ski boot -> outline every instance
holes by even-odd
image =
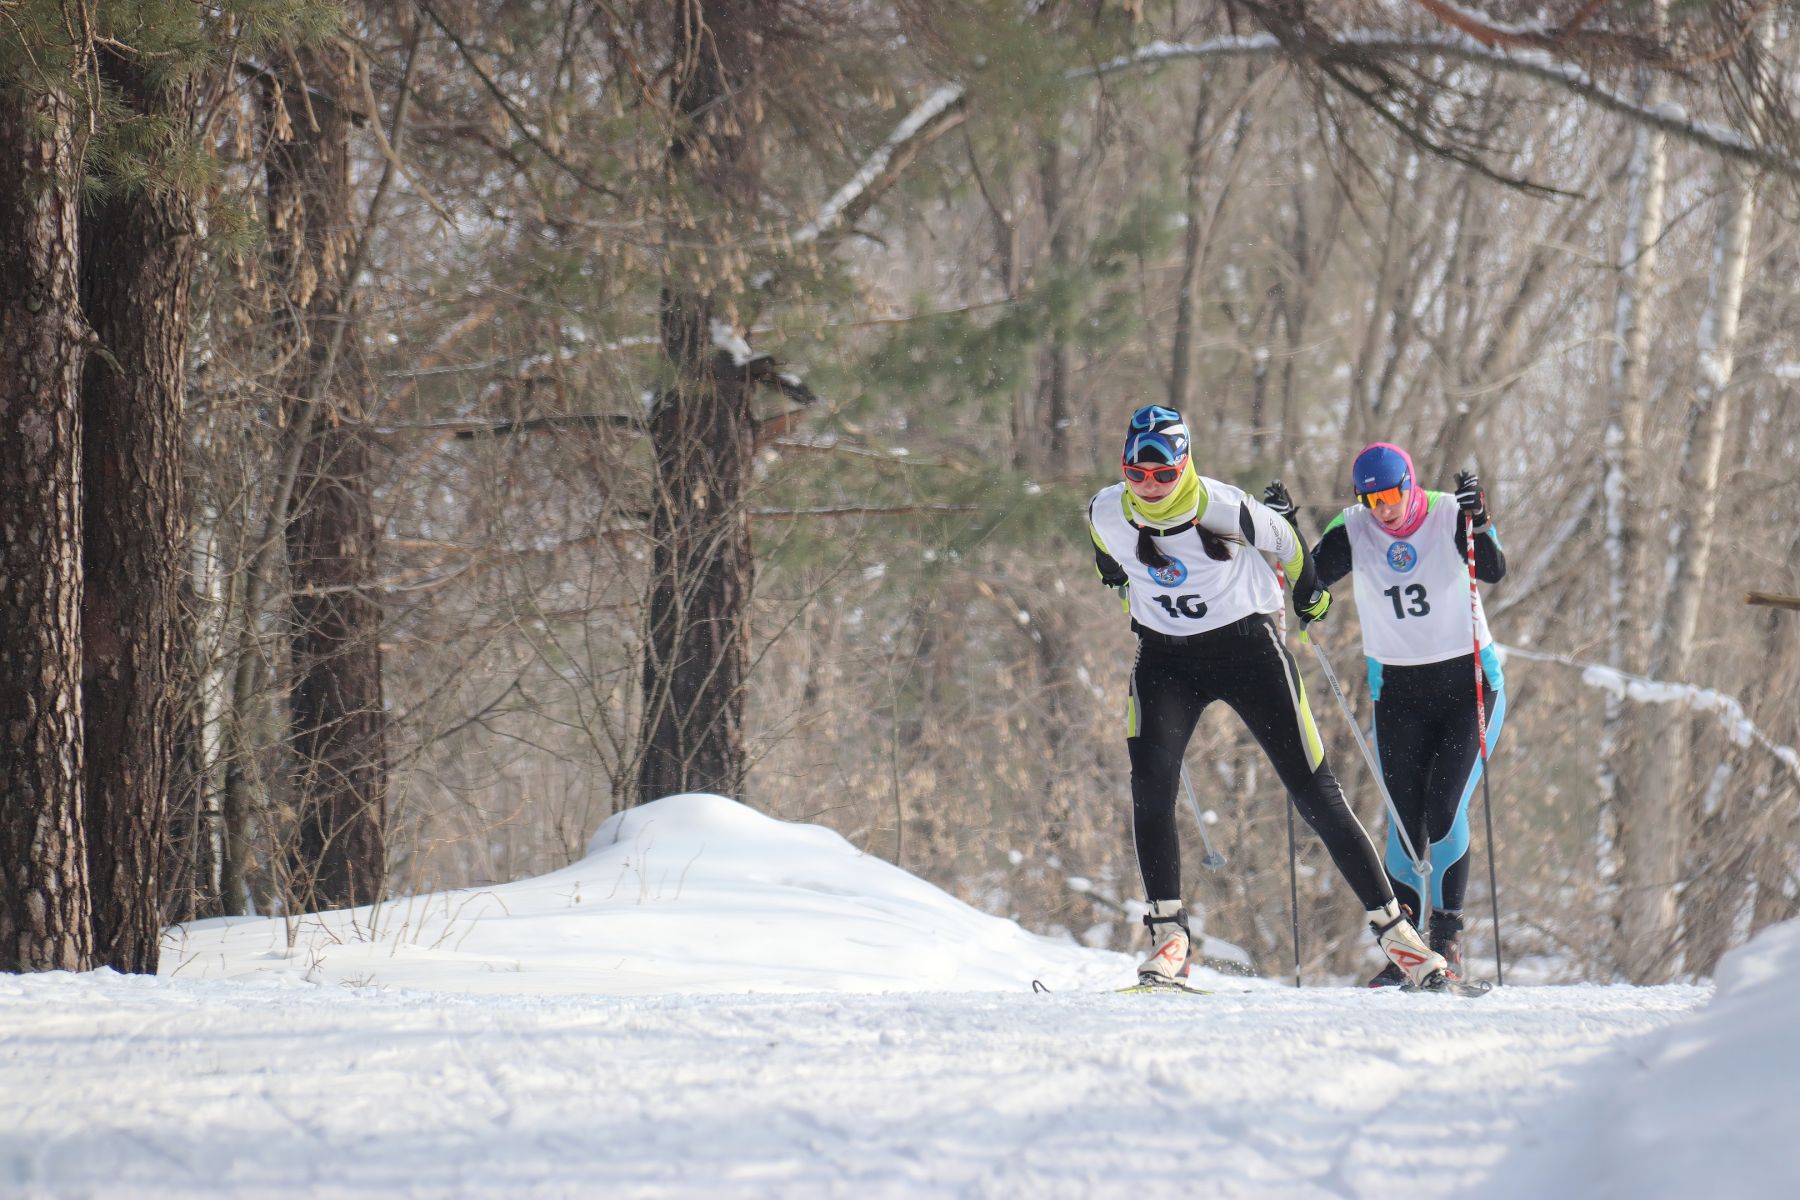
[[[1390,901],[1381,909],[1369,911],[1370,928],[1377,938],[1378,944],[1391,963],[1403,976],[1403,985],[1418,990],[1435,991],[1444,990],[1450,979],[1445,970],[1446,963],[1443,957],[1431,949],[1421,937],[1397,901]]]
[[[1184,987],[1191,968],[1191,941],[1188,915],[1179,900],[1153,901],[1150,911],[1143,919],[1151,934],[1152,954],[1138,966],[1139,985]]]
[[[1445,975],[1454,980],[1465,979],[1460,938],[1464,925],[1461,913],[1438,910],[1433,912],[1429,933],[1430,948],[1445,959]]]
[[[1405,972],[1394,961],[1389,961],[1377,974],[1369,979],[1366,986],[1371,989],[1391,987],[1403,987],[1408,981]],[[1407,905],[1400,905],[1400,912],[1410,923],[1413,915],[1411,907]]]

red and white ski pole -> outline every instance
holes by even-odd
[[[1466,552],[1470,586],[1476,705],[1487,852],[1493,927],[1497,986],[1504,984],[1499,920],[1495,845],[1488,777],[1488,742],[1483,668],[1481,659],[1479,601],[1475,559],[1475,537],[1472,515],[1466,509],[1463,514]]]

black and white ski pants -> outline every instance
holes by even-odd
[[[1257,614],[1225,627],[1176,641],[1141,628],[1127,720],[1135,841],[1148,901],[1181,899],[1180,855],[1175,809],[1183,753],[1203,711],[1213,700],[1223,701],[1237,713],[1267,755],[1301,817],[1323,842],[1337,867],[1366,910],[1378,909],[1394,897],[1373,844],[1348,804],[1327,762],[1307,701],[1301,676],[1268,615]]]

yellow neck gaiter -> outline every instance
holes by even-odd
[[[1199,519],[1204,496],[1199,483],[1199,477],[1190,460],[1184,466],[1182,475],[1175,488],[1159,501],[1147,502],[1139,498],[1127,485],[1125,493],[1128,516],[1137,524],[1159,531],[1186,524]]]

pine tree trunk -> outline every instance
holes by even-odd
[[[1690,668],[1717,522],[1720,467],[1732,405],[1731,383],[1754,209],[1753,183],[1728,166],[1707,307],[1699,339],[1699,381],[1689,413],[1678,474],[1679,507],[1665,577],[1672,580],[1651,658],[1651,677],[1672,681],[1684,681]],[[1620,961],[1630,978],[1641,983],[1666,981],[1676,961],[1677,902],[1682,857],[1692,832],[1690,739],[1692,714],[1684,705],[1649,705],[1644,719],[1643,768],[1629,804],[1619,806],[1621,861],[1619,907]]]
[[[184,572],[183,437],[181,419],[191,277],[197,249],[194,205],[180,190],[113,192],[88,207],[81,230],[81,287],[86,318],[112,360],[89,356],[82,392],[84,511],[83,687],[86,728],[86,819],[96,960],[123,972],[156,973],[162,916],[160,887],[174,765],[188,708],[177,691],[185,678],[180,641],[180,590]],[[101,70],[140,111],[179,118],[180,97],[158,94],[127,65],[106,53]]]
[[[301,71],[282,94],[293,138],[275,143],[269,160],[268,197],[274,258],[298,320],[290,333],[300,350],[283,385],[288,426],[305,440],[287,512],[288,575],[293,594],[292,787],[297,824],[287,848],[287,901],[300,909],[362,905],[378,899],[385,873],[386,719],[381,690],[380,603],[370,588],[375,572],[376,530],[372,506],[368,441],[359,433],[364,407],[342,364],[354,339],[337,328],[349,319],[347,267],[353,251],[348,110],[354,87],[355,64],[347,48],[331,45],[296,53]]]
[[[371,903],[380,896],[385,870],[386,721],[378,640],[382,607],[368,585],[375,575],[377,536],[368,485],[370,467],[368,442],[358,433],[340,428],[322,431],[309,446],[301,483],[306,499],[288,530],[290,570],[296,583],[294,657],[296,679],[291,698],[300,818],[292,892],[310,907],[346,907]]]
[[[0,762],[0,971],[83,970],[92,965],[91,918],[83,828],[83,719],[80,680],[81,528],[81,461],[80,382],[87,336],[78,307],[77,167],[71,110],[65,97],[28,92],[9,79],[0,84],[0,255],[0,494]]]
[[[751,480],[754,435],[750,382],[729,351],[716,345],[721,315],[709,266],[705,259],[671,264],[662,294],[661,343],[672,383],[660,394],[649,425],[654,467],[651,529],[653,543],[644,672],[638,803],[694,789],[741,797],[747,762],[744,735],[744,689],[749,667],[749,607],[753,584],[753,559],[745,499]],[[715,206],[721,236],[744,237],[760,188],[759,140],[761,117],[759,54],[765,52],[763,30],[773,28],[774,0],[687,0],[676,6],[671,100],[681,129],[671,143],[667,166],[674,182],[696,184],[705,204]]]
[[[753,578],[753,559],[744,500],[753,453],[748,382],[729,369],[729,357],[678,343],[669,348],[673,361],[701,364],[686,372],[678,391],[664,396],[650,424],[655,466],[653,581],[645,675],[645,754],[639,772],[639,803],[692,790],[740,796],[744,776],[743,690],[749,667],[748,615]],[[694,318],[687,333],[710,345]],[[683,336],[665,314],[665,335]]]

